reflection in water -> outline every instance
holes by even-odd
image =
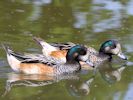
[[[127,4],[127,14],[132,15],[133,15],[133,0],[129,0],[129,2]]]
[[[128,90],[125,95],[123,100],[132,100],[133,94],[133,81],[130,85],[129,83]],[[130,98],[132,99],[129,99]]]
[[[53,1],[51,0],[33,0],[33,3],[37,5],[40,5],[49,4]]]
[[[92,7],[92,11],[95,12],[94,15],[94,20],[97,21],[93,26],[93,31],[96,32],[101,32],[105,31],[109,29],[116,29],[121,27],[122,23],[122,18],[124,18],[125,17],[122,12],[123,11],[124,13],[125,9],[123,8],[125,8],[128,10],[126,11],[128,15],[133,15],[133,9],[132,11],[133,5],[133,0],[130,0],[127,5],[127,6],[124,5],[120,2],[122,1],[110,0],[93,0],[94,7],[93,5]],[[105,11],[104,10],[106,11],[104,17],[107,16],[108,16],[105,20],[105,17],[103,20],[103,15],[101,14],[99,15],[98,13]],[[100,6],[95,6],[95,5],[99,5]]]
[[[79,89],[82,91],[84,91],[82,92],[86,94],[84,95],[88,95],[90,91],[90,86],[94,79],[95,78],[92,78],[82,83]]]
[[[74,23],[74,27],[77,28],[82,28],[86,26],[87,22],[86,19],[87,21],[87,15],[86,17],[87,13],[81,12],[76,12],[74,14],[76,20],[78,20]]]
[[[105,31],[109,29],[120,28],[121,26],[121,20],[122,18],[121,11],[123,7],[121,3],[119,1],[109,0],[101,0],[103,1],[99,0],[93,0],[93,4],[97,4],[102,5],[104,6],[93,6],[92,8],[93,12],[96,12],[96,14],[94,18],[95,20],[99,20],[93,25],[93,31],[96,32],[101,32]],[[107,10],[107,14],[109,15],[106,15],[110,17],[106,19],[104,19],[102,21],[102,17],[101,15],[97,15],[98,11],[99,12],[103,10]],[[109,13],[110,12],[112,13]],[[110,15],[112,16],[109,16]]]
[[[66,83],[66,87],[67,86],[66,88],[68,89],[68,91],[72,96],[76,97],[80,97],[86,95],[88,95],[90,92],[90,87],[93,81],[94,81],[94,77],[92,77],[87,80],[86,81],[78,80],[74,81],[76,80],[72,81],[70,81]]]
[[[86,95],[84,100],[88,100],[92,96],[92,98],[100,100],[106,100],[110,96],[109,100],[113,99],[118,100],[116,97],[120,96],[120,98],[125,100],[129,99],[133,99],[132,92],[133,94],[133,83],[132,85],[133,76],[132,72],[133,64],[132,54],[133,50],[133,38],[132,40],[133,24],[132,20],[133,12],[133,0],[91,0],[93,1],[86,0],[80,1],[54,0],[56,1],[50,0],[1,0],[0,3],[1,12],[0,13],[1,17],[0,18],[0,23],[1,42],[12,44],[18,51],[21,50],[23,51],[32,49],[33,52],[38,51],[37,47],[33,42],[29,36],[34,35],[42,37],[50,42],[67,42],[71,41],[77,43],[83,43],[98,48],[98,43],[106,39],[112,38],[116,38],[121,40],[123,46],[130,60],[127,64],[128,67],[125,72],[125,67],[115,68],[103,66],[103,68],[99,70],[103,79],[107,82],[112,84],[118,81],[118,83],[114,85],[110,88],[108,88],[108,83],[105,87],[101,80],[98,79],[94,82],[101,84],[96,88],[91,86],[91,91],[95,90],[94,92],[90,92],[88,83],[87,83],[82,80],[89,76],[84,75],[83,79],[79,78],[78,76],[76,80],[59,83],[57,84],[62,86],[67,85],[67,89],[70,94],[74,96],[81,96]],[[64,99],[64,98],[72,100],[75,99],[69,95],[66,91],[66,88],[59,87],[52,83],[58,82],[65,77],[55,78],[51,77],[47,78],[43,76],[42,79],[36,76],[32,77],[33,76],[17,75],[19,74],[13,75],[9,74],[10,77],[7,81],[7,91],[10,91],[10,94],[3,99],[9,100],[11,96],[14,100],[20,100],[17,98],[25,99],[31,98],[35,91],[35,95],[37,89],[41,90],[40,87],[36,89],[34,88],[13,88],[19,85],[30,86],[45,86],[42,88],[46,90],[42,92],[42,98],[40,92],[39,95],[33,97],[34,100],[39,96],[43,99],[46,98]],[[0,73],[1,81],[0,79],[1,86],[1,90],[5,89],[4,88],[4,83],[7,73],[12,71],[5,61],[5,53],[2,49],[1,54],[0,65],[1,65],[0,69],[1,75]],[[61,94],[52,92],[58,90],[64,91]],[[104,32],[101,36],[101,33],[97,34],[93,34],[93,32]],[[82,86],[87,92],[83,92],[80,88]],[[46,91],[47,95],[45,96],[43,93]],[[53,88],[47,84],[52,84]],[[113,94],[116,93],[115,98],[111,98],[115,95]],[[51,88],[50,92],[47,92]],[[25,89],[25,92],[21,91]],[[100,93],[95,91],[99,91],[100,89]],[[122,80],[121,77],[121,73],[122,74]],[[18,93],[20,95],[15,95]],[[101,93],[101,89],[103,90]],[[90,93],[91,95],[87,95]],[[72,34],[77,33],[79,34]],[[24,95],[27,94],[28,96]]]
[[[40,5],[41,6],[42,5],[49,4],[53,1],[51,0],[23,0],[23,2],[27,4],[28,3],[32,3],[36,5]]]
[[[36,87],[44,86],[52,84],[58,82],[62,80],[69,80],[66,82],[66,86],[67,88],[69,93],[73,96],[80,97],[78,96],[88,95],[90,92],[90,86],[94,79],[94,77],[92,77],[85,81],[81,80],[78,76],[79,75],[74,74],[66,75],[52,76],[36,75],[27,75],[23,74],[9,73],[8,76],[8,78],[6,82],[6,86],[5,88],[6,90],[4,94],[2,95],[5,96],[10,92],[13,87],[18,86]]]
[[[42,10],[40,6],[33,6],[33,12],[29,18],[30,21],[34,21],[39,19],[42,12],[41,10]]]
[[[133,66],[133,62],[127,62],[127,66],[131,66],[132,67]]]
[[[6,88],[5,86],[6,92],[5,90],[4,96],[10,91],[13,86],[26,86],[35,87],[44,86],[55,83],[56,82],[58,82],[65,79],[70,80],[78,80],[79,78],[76,74],[62,75],[52,76],[36,75],[27,75],[23,74],[9,73],[8,76],[8,78],[6,82]]]
[[[121,66],[118,68],[113,68],[112,65],[108,64],[104,64],[106,65],[100,67],[99,70],[100,73],[103,79],[107,82],[111,84],[112,84],[121,80],[121,75],[124,70],[126,67],[125,66]]]
[[[129,41],[126,43],[127,44],[123,46],[126,48],[126,52],[128,53],[132,53],[128,55],[129,57],[129,59],[132,55],[133,49],[132,50],[133,46],[132,43],[133,45],[133,34],[128,34],[126,38],[125,36],[125,40]],[[130,40],[130,44],[129,42]]]
[[[41,16],[42,12],[43,14],[42,10],[42,6],[48,4],[49,4],[53,1],[51,0],[34,0],[32,1],[34,5],[33,6],[33,10],[32,14],[29,18],[29,20],[33,21],[38,20]],[[26,1],[27,1],[28,0],[26,0]]]

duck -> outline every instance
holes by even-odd
[[[73,42],[63,43],[50,43],[50,44],[46,42],[42,39],[37,37],[33,37],[33,40],[37,43],[42,47],[42,51],[43,55],[44,55],[48,58],[51,58],[52,56],[52,58],[57,60],[61,62],[59,63],[65,63],[66,61],[66,55],[68,51],[71,47],[75,46],[77,44],[71,43]],[[82,61],[80,61],[80,62],[82,69],[86,69],[93,70],[93,63],[90,64],[90,65]],[[94,48],[88,47],[90,48],[86,47],[88,48],[87,53],[89,57],[90,54],[88,53],[92,53],[93,49]],[[77,45],[79,45],[78,43]],[[84,59],[83,57],[82,59]]]
[[[127,58],[122,52],[121,47],[121,43],[120,45],[119,41],[115,40],[111,39],[113,40],[106,40],[105,43],[104,41],[100,47],[99,51],[95,50],[94,48],[85,46],[87,49],[87,51],[89,55],[88,57],[89,61],[93,63],[95,67],[98,66],[105,61],[110,61],[112,60],[112,56],[115,55],[124,60],[127,60]],[[46,42],[42,39],[37,37],[33,37],[33,41],[34,40],[41,46],[43,55],[44,55],[48,56],[46,57],[51,56],[61,60],[63,62],[65,62],[66,61],[65,56],[68,50],[72,47],[76,45],[78,44],[76,44],[71,42],[63,43],[48,43]],[[83,62],[81,62],[81,65],[86,64]]]
[[[33,56],[26,55],[15,52],[8,46],[7,45],[3,45],[4,50],[6,51],[7,59],[7,60],[9,64],[13,70],[14,71],[18,73],[31,74],[43,74],[52,76],[54,75],[58,75],[65,74],[74,73],[80,70],[81,69],[81,65],[80,65],[79,61],[83,60],[90,65],[89,61],[87,57],[87,48],[83,46],[79,45],[76,45],[70,49],[68,51],[66,55],[66,62],[64,63],[60,63],[55,60],[55,61],[48,59],[47,58],[47,57],[43,55]],[[85,59],[82,59],[83,58]]]

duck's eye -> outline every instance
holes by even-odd
[[[83,49],[80,53],[81,55],[85,55],[86,53],[85,49],[84,51]]]

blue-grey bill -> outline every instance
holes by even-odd
[[[94,64],[89,60],[86,61],[86,62],[89,66],[94,67]]]
[[[117,56],[124,60],[127,60],[128,59],[123,53],[119,53]]]

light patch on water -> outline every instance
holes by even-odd
[[[104,4],[106,6],[102,7],[102,8],[106,9],[111,10],[113,11],[122,9],[122,6],[119,1],[107,0],[93,0],[93,4]],[[113,5],[113,6],[112,7],[112,5]]]
[[[38,20],[40,17],[42,10],[40,6],[35,6],[34,4],[33,8],[33,12],[29,18],[29,20],[34,21],[34,20]]]
[[[83,12],[75,12],[74,14],[77,21],[74,23],[74,27],[77,28],[82,28],[86,26],[87,22],[86,19],[87,21],[87,15],[86,17],[87,13]]]
[[[133,52],[133,48],[132,50],[133,46],[133,45],[128,44],[123,47],[125,47],[127,52]]]
[[[133,39],[133,34],[130,34],[125,37],[123,37],[125,41],[124,43],[124,45],[125,43],[124,48],[126,48],[126,52],[131,53],[133,52],[133,48],[132,50],[133,46],[132,43],[133,45],[133,41],[132,37]],[[129,43],[129,41],[130,41],[130,42]]]
[[[26,12],[22,9],[17,9],[14,11],[21,13]]]
[[[5,60],[1,59],[0,60],[0,67],[7,66],[8,66],[8,65]]]
[[[126,11],[127,9],[127,14],[132,15],[133,15],[133,0],[130,0],[127,5]]]
[[[129,86],[127,91],[126,92],[123,100],[133,100],[133,84],[132,82]]]
[[[133,62],[129,62],[129,60],[126,65],[133,67],[131,66],[133,66]]]
[[[40,5],[45,4],[49,4],[53,1],[51,0],[34,0],[34,4]]]
[[[100,21],[95,23],[93,26],[93,31],[96,32],[101,32],[105,31],[109,29],[120,28],[121,26],[121,17],[122,19],[121,11],[123,8],[122,4],[119,2],[110,0],[106,1],[108,0],[101,0],[103,1],[99,0],[94,0],[93,3],[94,4],[103,4],[103,6],[93,6],[92,8],[93,12],[96,12],[98,10],[107,10],[111,11],[112,15],[111,18],[100,20]],[[94,20],[96,19],[100,19],[100,16],[96,16],[95,14]]]
[[[30,0],[23,0],[23,3],[27,4],[32,3],[36,5],[40,5],[38,6],[49,4],[53,1],[51,0],[32,0],[34,1]]]
[[[120,100],[121,94],[120,92],[116,92],[114,95],[113,100]]]

